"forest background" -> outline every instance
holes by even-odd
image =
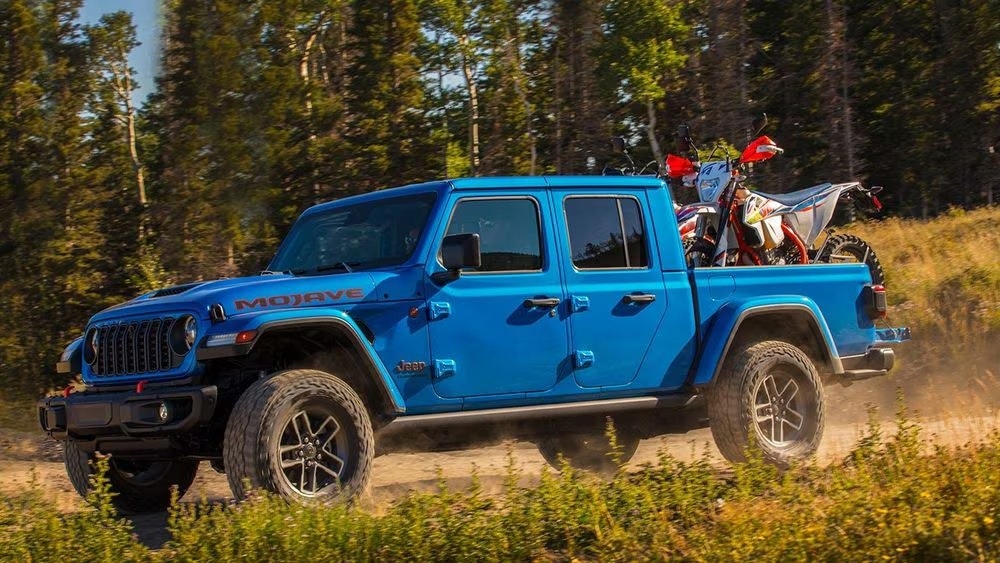
[[[64,345],[81,333],[89,316],[101,308],[172,283],[260,271],[297,214],[313,203],[416,181],[474,175],[593,174],[618,161],[607,140],[614,134],[629,138],[638,162],[661,159],[673,149],[675,126],[686,122],[707,148],[718,138],[742,147],[755,114],[768,113],[770,134],[787,152],[754,172],[753,184],[777,193],[827,181],[859,180],[886,187],[882,197],[892,215],[927,218],[951,208],[994,204],[1000,186],[1000,0],[871,2],[860,0],[610,0],[164,0],[159,77],[139,77],[127,61],[136,44],[135,28],[128,12],[111,13],[92,26],[79,22],[80,0],[0,0],[0,369],[3,395],[27,396],[63,383],[52,369]],[[154,93],[138,108],[134,93],[139,82]]]

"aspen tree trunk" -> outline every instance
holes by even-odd
[[[461,60],[463,75],[465,80],[470,107],[469,124],[469,150],[471,174],[478,177],[480,162],[479,117],[479,110],[478,87],[470,63],[467,51],[469,42],[468,36],[463,33],[458,38],[461,54]]]
[[[524,108],[525,114],[525,133],[530,142],[530,153],[531,157],[530,164],[529,175],[536,175],[537,153],[537,140],[532,128],[532,122],[531,118],[533,109],[522,83],[523,76],[520,58],[517,51],[514,40],[507,29],[506,51],[512,76],[512,81],[515,92],[518,96]]]
[[[657,121],[654,102],[648,100],[646,104],[647,116],[647,125],[646,129],[648,141],[649,141],[654,158],[658,166],[664,161],[661,148],[656,137],[656,133]]]
[[[125,107],[124,123],[126,131],[126,140],[134,175],[135,174],[140,217],[138,226],[137,241],[142,244],[147,234],[147,209],[148,203],[145,189],[144,174],[144,168],[138,155],[135,119],[135,109],[133,101],[133,93],[134,87],[127,67],[121,69],[115,65],[111,65],[114,92]],[[118,54],[120,61],[127,61],[127,53],[121,48]]]
[[[312,127],[312,116],[313,110],[312,91],[310,87],[311,80],[310,65],[312,50],[323,22],[324,16],[320,14],[316,27],[307,38],[303,45],[302,53],[299,62],[299,72],[300,78],[305,87],[304,113],[310,124],[309,128],[308,143],[310,148],[315,145],[317,138],[314,127]],[[314,203],[320,203],[321,187],[316,178],[315,166],[313,166],[311,173],[313,177],[312,189]]]

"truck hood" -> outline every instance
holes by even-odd
[[[200,318],[208,318],[209,307],[219,303],[227,316],[257,312],[311,306],[339,306],[379,300],[379,292],[374,291],[377,286],[397,276],[396,272],[377,271],[301,276],[278,274],[243,277],[177,285],[144,294],[127,302],[110,307],[93,316],[89,323],[118,319],[161,315],[166,313],[183,312],[194,314]]]

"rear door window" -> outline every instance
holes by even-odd
[[[602,197],[570,197],[565,200],[564,206],[571,250],[571,258],[575,267],[582,270],[605,269],[647,268],[649,264],[645,229],[638,201],[631,197],[606,196]]]

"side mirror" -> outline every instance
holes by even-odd
[[[619,154],[626,152],[626,143],[624,137],[621,136],[611,137],[612,148],[614,153]]]
[[[445,237],[441,246],[442,262],[447,270],[457,275],[463,268],[479,268],[481,263],[480,235],[476,233],[463,233]]]
[[[690,140],[691,138],[690,128],[687,124],[683,124],[678,127],[677,131],[678,149],[682,152],[688,152],[692,149]]]
[[[767,125],[768,119],[766,113],[763,113],[752,121],[752,127],[754,132],[753,136],[758,136],[763,130]]]

